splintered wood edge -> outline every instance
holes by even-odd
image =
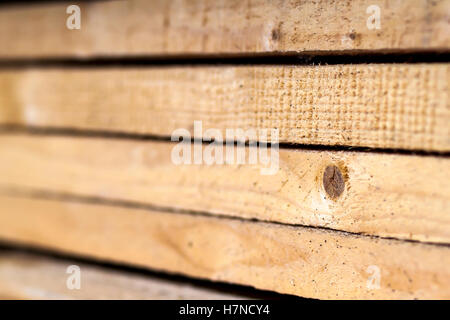
[[[0,71],[0,115],[0,125],[31,126],[35,127],[114,132],[169,137],[179,128],[193,136],[195,120],[202,122],[198,139],[209,129],[217,129],[225,140],[227,129],[243,129],[246,136],[241,139],[253,140],[274,139],[271,130],[278,130],[278,138],[281,143],[316,145],[346,146],[450,152],[450,112],[449,103],[450,63],[428,64],[333,65],[329,66],[248,66],[144,68],[111,68],[67,69],[61,68]],[[253,131],[256,137],[249,137],[247,130]]]
[[[440,246],[358,236],[311,228],[284,226],[267,223],[151,211],[94,204],[68,202],[1,196],[0,201],[0,239],[103,260],[117,262],[196,277],[247,285],[262,289],[306,297],[330,299],[336,298],[377,299],[403,298],[410,299],[448,299],[450,295],[449,283],[450,279],[450,250],[448,246]]]
[[[328,0],[312,1],[227,1],[222,3],[200,0],[179,2],[174,0],[142,1],[130,0],[105,2],[84,2],[80,4],[80,29],[69,29],[66,21],[75,19],[74,12],[65,13],[69,4],[40,4],[36,6],[2,6],[0,12],[0,58],[91,57],[96,56],[152,55],[212,54],[249,54],[253,53],[358,50],[408,50],[427,49],[448,50],[450,46],[450,36],[448,32],[449,0],[437,1],[415,0],[400,1],[378,0],[375,6],[372,0],[335,1],[331,6]]]
[[[443,243],[450,243],[450,218],[449,211],[450,175],[448,158],[354,152],[339,152],[280,149],[278,155],[278,164],[271,155],[270,167],[274,169],[273,175],[261,175],[261,171],[268,168],[260,163],[250,164],[248,160],[252,149],[235,147],[233,153],[244,152],[246,161],[242,164],[174,164],[172,154],[177,143],[144,140],[19,134],[0,135],[0,175],[2,179],[0,189],[5,192],[36,193],[47,195],[60,195],[85,196],[113,203],[127,203],[152,207],[160,207],[284,223],[328,228],[385,237]],[[326,176],[327,167],[334,167],[335,175]],[[186,148],[194,148],[191,143]]]

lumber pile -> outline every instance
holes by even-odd
[[[67,290],[65,267],[75,257],[178,275],[254,287],[267,291],[309,298],[332,299],[450,299],[450,61],[450,1],[405,0],[372,2],[364,0],[342,1],[224,1],[197,0],[189,1],[87,1],[77,6],[81,13],[80,28],[69,26],[68,2],[0,5],[0,243],[53,252],[68,257],[60,261],[37,254],[21,255],[0,252],[0,298],[215,299],[243,298],[245,294],[220,293],[206,288],[180,286],[149,276],[101,269],[84,262],[81,267],[87,288],[79,292]],[[54,278],[39,276],[45,269],[58,275]],[[36,264],[36,269],[26,268],[28,263]]]

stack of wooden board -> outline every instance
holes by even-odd
[[[11,4],[0,6],[0,235],[2,241],[98,260],[241,285],[312,298],[423,298],[450,298],[450,92],[450,1],[404,0],[371,2],[367,0],[339,1],[127,1],[81,2],[81,29],[70,29],[66,24],[68,3]],[[277,169],[273,174],[262,174],[265,164],[236,160],[179,164],[174,159],[174,150],[182,144],[170,140],[177,128],[187,143],[182,145],[192,155],[214,145],[215,154],[229,146],[245,160],[268,139],[280,138]],[[229,139],[226,133],[231,129],[255,134]],[[0,277],[13,269],[0,266]],[[10,280],[6,292],[13,292],[14,280]],[[209,143],[213,131],[216,144]],[[3,261],[17,261],[8,255]]]

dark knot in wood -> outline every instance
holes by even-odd
[[[343,176],[339,168],[333,165],[331,165],[326,167],[323,176],[323,184],[324,188],[328,195],[332,198],[336,198],[340,196],[343,192],[345,188],[345,184]]]

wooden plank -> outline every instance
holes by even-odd
[[[450,49],[449,21],[450,1],[406,0],[380,0],[375,3],[380,9],[380,29],[372,28],[374,11],[369,7],[374,5],[373,0],[332,1],[325,0],[313,1],[266,1],[262,0],[242,1],[238,0],[228,1],[203,0],[165,1],[128,0],[122,1],[83,2],[79,4],[81,11],[81,29],[72,31],[66,27],[68,3],[50,3],[31,6],[3,6],[0,11],[0,58],[22,58],[74,56],[82,57],[104,55],[128,55],[200,54],[204,53],[223,54],[341,50],[355,50]]]
[[[184,128],[192,134],[194,121],[202,120],[203,130],[216,128],[225,136],[226,129],[254,129],[258,137],[267,129],[278,129],[280,142],[303,144],[332,145],[436,151],[450,152],[450,105],[449,100],[450,64],[398,64],[392,65],[280,66],[238,67],[180,67],[166,68],[60,69],[0,70],[0,124],[6,124],[68,128],[169,136],[178,128]]]
[[[261,175],[262,163],[249,164],[247,148],[245,164],[185,164],[177,165],[172,162],[171,153],[176,143],[117,139],[81,137],[14,135],[0,135],[0,186],[4,191],[31,192],[85,196],[112,201],[122,201],[159,207],[189,210],[285,223],[324,227],[379,236],[425,241],[450,243],[450,158],[354,152],[334,152],[282,149],[279,153],[279,170],[272,175]],[[325,188],[323,177],[327,166],[336,166],[340,170],[343,181],[342,194],[333,198]]]
[[[252,297],[242,293],[220,292],[220,286],[202,286],[183,281],[157,277],[153,275],[144,275],[125,271],[121,271],[102,266],[98,266],[77,261],[52,258],[31,254],[16,253],[4,250],[0,252],[0,297],[6,297],[10,299],[43,299],[47,300],[78,299],[88,300],[99,299],[114,299],[126,300],[130,299],[173,300],[223,300],[248,299]],[[80,268],[80,289],[68,289],[67,280],[72,275],[67,273],[68,267],[74,265]]]
[[[110,206],[35,199],[0,197],[0,238],[6,240],[99,259],[124,263],[214,280],[250,285],[257,288],[315,298],[439,298],[450,299],[450,269],[450,247],[359,236],[311,228],[285,226],[259,222],[248,222],[230,219],[159,212]],[[373,277],[379,275],[379,284]]]

